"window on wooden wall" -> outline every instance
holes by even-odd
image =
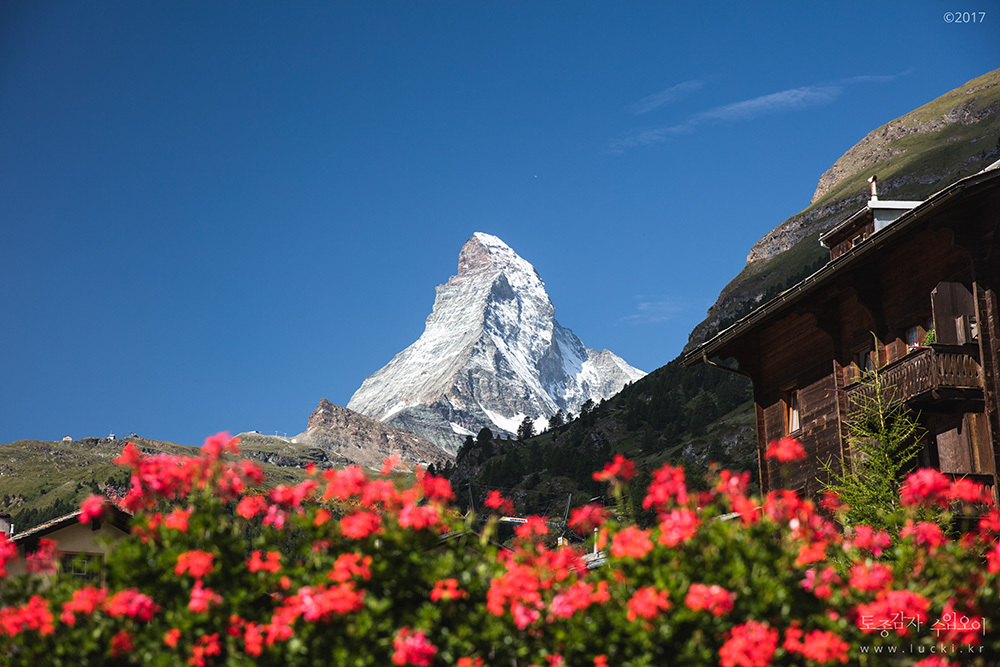
[[[874,364],[872,351],[872,346],[870,344],[858,349],[854,352],[853,359],[852,376],[848,381],[858,381],[866,374],[870,372],[874,369]]]
[[[103,555],[99,554],[76,552],[60,552],[60,574],[65,577],[69,577],[89,582],[101,583],[103,579]]]
[[[923,332],[922,327],[915,325],[907,329],[905,339],[908,353],[919,347],[922,343]]]
[[[784,392],[785,424],[785,435],[790,434],[799,430],[801,426],[800,413],[799,397],[797,388],[790,388]]]

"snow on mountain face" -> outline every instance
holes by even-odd
[[[534,267],[498,238],[478,231],[465,243],[459,255],[458,273],[436,289],[435,304],[420,338],[365,380],[346,407],[378,420],[415,433],[454,452],[468,433],[477,433],[484,425],[497,433],[513,433],[526,415],[540,421],[560,410],[575,413],[588,398],[597,402],[616,393],[626,384],[645,375],[608,350],[590,351],[573,333],[554,320],[554,308]]]

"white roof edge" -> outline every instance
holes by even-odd
[[[906,210],[911,209],[923,203],[922,200],[915,201],[901,200],[869,200],[866,206],[870,209],[902,209]]]

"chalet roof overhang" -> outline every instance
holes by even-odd
[[[71,513],[61,516],[19,533],[15,533],[10,539],[14,543],[21,542],[31,544],[36,543],[41,538],[68,527],[81,523],[80,518],[83,510],[78,510]],[[102,520],[128,534],[133,515],[110,502],[105,502],[103,516],[99,519],[92,519],[89,523],[92,529],[99,529]]]
[[[698,363],[709,363],[709,358],[729,358],[733,349],[751,333],[794,312],[808,298],[820,296],[824,290],[830,290],[838,276],[869,261],[882,249],[907,237],[938,216],[987,188],[1000,187],[1000,160],[977,173],[959,180],[936,193],[919,205],[905,212],[892,224],[823,266],[819,270],[783,292],[683,355],[682,366],[692,366]],[[851,216],[849,220],[865,213],[867,208]]]

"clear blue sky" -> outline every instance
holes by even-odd
[[[420,335],[437,286],[455,272],[460,245],[476,230],[497,235],[537,267],[561,321],[591,347],[608,348],[648,372],[674,359],[723,286],[741,269],[750,246],[776,224],[807,206],[820,174],[866,133],[1000,64],[1000,9],[986,1],[959,7],[943,2],[738,3],[458,1],[259,2],[230,0],[138,2],[6,0],[0,3],[0,442],[129,433],[195,445],[217,430],[299,433],[321,397],[344,405],[363,380]],[[952,9],[986,10],[985,23],[948,24],[942,15]]]

